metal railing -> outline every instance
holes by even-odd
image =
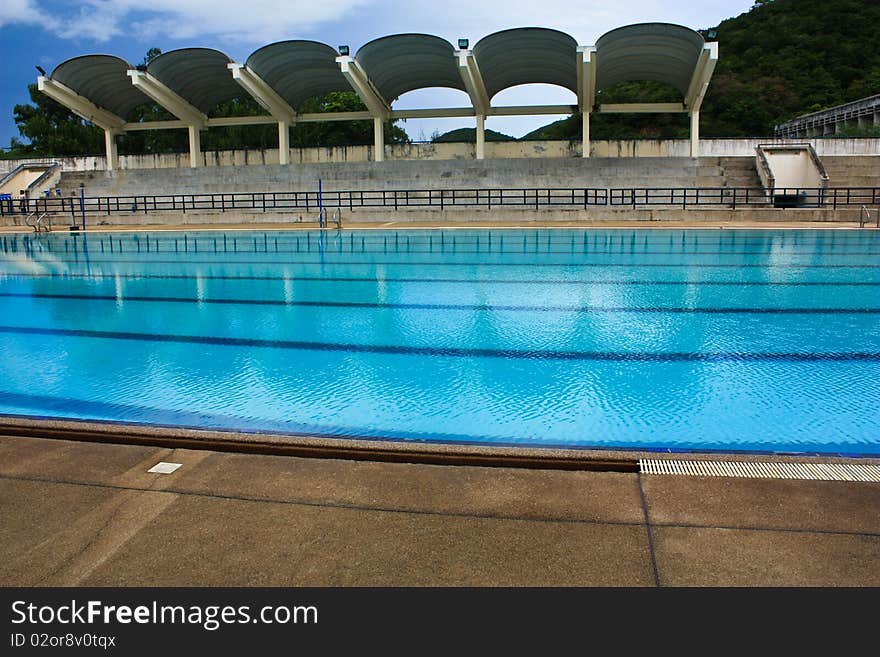
[[[506,188],[363,190],[311,192],[263,192],[118,196],[56,197],[0,201],[0,215],[52,214],[58,219],[67,216],[78,222],[83,212],[92,217],[142,213],[207,211],[222,212],[241,210],[256,212],[317,212],[321,209],[385,208],[389,209],[416,208],[480,207],[484,208],[515,207],[542,209],[555,207],[584,208],[602,206],[738,207],[756,206],[834,208],[849,206],[880,206],[880,188],[794,188],[776,189],[725,187],[644,187],[640,188]]]
[[[766,190],[762,188],[746,188],[717,187],[713,188],[633,188],[609,189],[609,206],[677,206],[684,207],[707,206],[721,206],[735,208],[745,206],[760,206],[816,208],[832,208],[862,204],[875,205],[880,199],[880,188],[778,188]]]

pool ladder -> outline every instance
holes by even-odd
[[[40,213],[34,211],[27,215],[25,221],[26,225],[32,227],[36,233],[43,231],[48,233],[51,229],[51,214],[46,212]]]
[[[860,211],[860,229],[871,222],[871,217],[870,210],[864,205],[862,205]],[[875,209],[876,221],[876,227],[880,229],[880,209]]]
[[[318,219],[319,229],[327,229],[330,222],[335,223],[337,231],[342,229],[341,211],[340,208],[333,209],[332,213],[328,211],[328,208],[320,208]]]

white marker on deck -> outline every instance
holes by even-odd
[[[183,465],[179,463],[160,462],[148,470],[149,473],[166,474],[170,474],[174,472]]]

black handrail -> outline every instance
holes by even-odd
[[[773,189],[733,187],[642,187],[638,188],[480,188],[357,190],[324,191],[321,199],[324,207],[353,209],[357,208],[468,207],[528,207],[532,208],[614,206],[728,207],[732,208],[757,206],[831,208],[866,205],[875,206],[880,202],[880,188],[781,188]],[[86,215],[108,215],[126,213],[184,212],[204,210],[221,212],[244,210],[263,212],[308,211],[318,207],[318,193],[304,191],[118,196],[86,196],[84,202]],[[78,198],[52,197],[28,199],[4,199],[0,200],[0,215],[26,215],[36,211],[47,213],[69,213],[75,219],[81,211]]]

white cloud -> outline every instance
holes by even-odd
[[[340,20],[356,7],[367,4],[370,0],[324,0],[313,2],[280,3],[276,0],[152,0],[148,3],[138,0],[79,0],[52,7],[55,18],[48,18],[50,11],[39,6],[36,0],[0,0],[0,10],[6,17],[0,16],[0,24],[16,22],[42,25],[63,38],[103,42],[118,36],[133,36],[141,40],[211,38],[225,41],[263,44],[313,30],[322,24]]]
[[[21,24],[38,24],[46,25],[53,22],[37,8],[34,0],[0,0],[0,28],[6,25]]]

